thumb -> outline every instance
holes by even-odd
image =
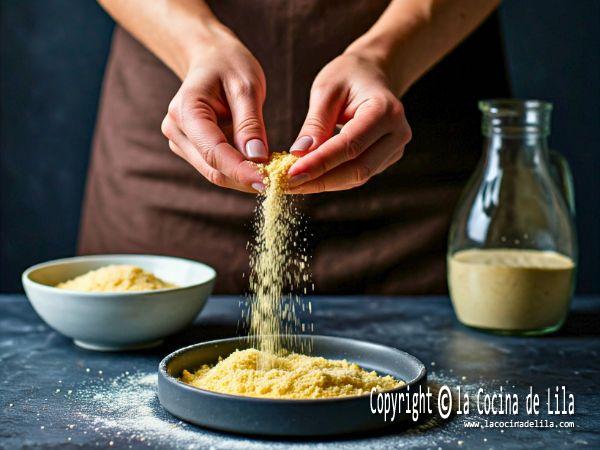
[[[236,147],[246,158],[253,161],[260,162],[267,160],[269,155],[265,128],[262,110],[263,96],[260,89],[251,85],[247,85],[236,89],[227,89],[226,94],[232,116],[233,140]]]
[[[313,86],[311,91],[309,108],[308,113],[298,137],[290,149],[290,152],[298,156],[303,155],[317,148],[332,136],[336,126],[343,104],[344,99],[340,88],[327,86]]]

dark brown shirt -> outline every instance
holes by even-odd
[[[480,154],[478,99],[509,95],[497,20],[495,15],[416,84],[402,100],[414,135],[402,160],[358,189],[302,197],[300,205],[308,218],[310,250],[317,293],[423,294],[444,292],[446,236],[456,201]],[[255,196],[213,186],[170,150],[159,128],[169,103],[181,84],[174,74],[128,33],[117,26],[105,76],[86,193],[80,239],[80,253],[145,253],[174,255],[203,261],[218,269],[216,293],[239,293],[246,290],[248,265],[246,244],[250,236]],[[238,35],[260,62],[267,78],[268,92],[264,110],[270,149],[288,149],[295,138],[306,114],[311,83],[319,70],[373,24],[387,6],[388,0],[266,0],[262,1],[220,0],[212,3],[213,12]]]

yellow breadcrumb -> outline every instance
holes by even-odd
[[[110,265],[86,273],[73,279],[57,284],[56,287],[60,289],[89,292],[115,292],[138,291],[147,291],[177,287],[174,284],[161,280],[151,273],[145,271],[139,267],[131,265]]]
[[[283,193],[287,185],[288,176],[287,174],[292,165],[298,160],[297,156],[284,152],[273,152],[268,163],[266,164],[258,164],[259,170],[264,175],[263,182],[268,191],[273,190],[279,193]]]
[[[250,311],[246,317],[253,346],[262,351],[280,356],[286,350],[305,352],[310,350],[304,343],[310,341],[299,341],[294,337],[306,327],[295,310],[303,306],[299,297],[290,292],[300,292],[309,279],[308,264],[304,243],[299,237],[300,213],[294,204],[293,197],[285,195],[288,178],[288,170],[298,158],[291,154],[283,152],[273,152],[268,163],[257,165],[264,178],[265,192],[261,198],[254,226],[256,234],[250,246]],[[268,364],[269,360],[263,359],[264,364]]]
[[[314,357],[293,353],[286,356],[278,356],[267,354],[255,349],[237,350],[212,367],[205,365],[198,369],[194,373],[184,370],[180,379],[185,383],[206,390],[235,395],[255,397],[297,399],[311,399],[355,396],[369,393],[373,387],[381,391],[402,387],[405,383],[390,376],[380,376],[374,371],[366,371],[356,364],[343,360],[330,360],[320,357]],[[262,358],[273,359],[269,369],[261,369],[258,361]]]

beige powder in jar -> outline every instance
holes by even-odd
[[[450,293],[453,305],[459,320],[467,325],[481,328],[510,331],[537,330],[560,325],[567,314],[573,287],[575,264],[570,258],[556,252],[548,251],[513,249],[471,249],[457,252],[449,258],[448,263]]]

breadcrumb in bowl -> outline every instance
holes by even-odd
[[[22,282],[28,298],[38,315],[53,329],[73,339],[77,345],[89,349],[107,351],[138,349],[158,345],[162,339],[187,327],[201,311],[213,289],[216,273],[211,267],[196,261],[157,255],[90,255],[50,261],[30,267],[22,274]],[[89,290],[77,290],[68,284],[58,287],[62,283],[82,277],[91,277],[95,278],[88,285]],[[113,268],[125,268],[125,272],[117,269],[117,278],[105,272],[114,272]]]
[[[57,284],[56,287],[60,289],[87,292],[119,292],[142,291],[151,291],[178,287],[175,284],[165,281],[157,277],[153,274],[139,267],[132,265],[108,265],[95,270],[90,271],[74,278]]]
[[[305,398],[294,398],[239,395],[212,391],[187,384],[180,380],[185,370],[191,373],[205,365],[214,366],[221,356],[224,360],[237,350],[243,351],[252,348],[253,340],[246,337],[240,337],[207,342],[183,348],[167,356],[159,365],[158,382],[158,395],[161,405],[172,414],[186,421],[202,426],[219,430],[243,434],[293,437],[298,436],[326,436],[371,431],[389,426],[392,422],[371,411],[371,392],[355,395]],[[397,387],[383,392],[375,390],[373,395],[397,395],[415,392],[426,386],[426,370],[423,363],[408,353],[386,346],[353,339],[325,336],[314,336],[298,335],[297,340],[312,340],[312,355],[330,360],[346,360],[348,365],[356,364],[378,374],[402,381]],[[395,423],[412,420],[403,410],[397,412]],[[248,363],[243,357],[241,367]],[[253,369],[251,361],[247,368]]]
[[[313,399],[364,395],[375,389],[382,391],[400,387],[405,384],[389,375],[380,376],[374,371],[366,371],[357,364],[342,360],[333,360],[294,353],[283,356],[275,356],[252,348],[243,350],[237,350],[213,366],[205,364],[193,372],[184,369],[180,380],[194,387],[212,391],[234,395],[270,398],[301,399]],[[267,368],[258,362],[262,358],[272,359]]]

